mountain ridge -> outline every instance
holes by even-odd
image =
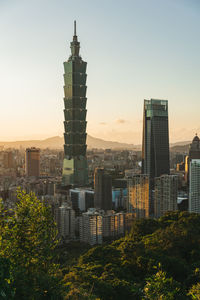
[[[40,149],[48,148],[59,149],[63,148],[64,140],[65,139],[59,136],[55,136],[46,139],[40,140],[32,140],[18,141],[0,142],[0,146],[4,146],[6,148],[18,148],[23,147],[21,148],[33,147],[42,148]],[[117,141],[108,141],[98,138],[93,137],[89,135],[87,137],[87,143],[88,149],[96,148],[101,149],[108,149],[106,148],[115,149],[136,149],[140,147],[132,144],[116,142]]]
[[[64,138],[59,136],[55,136],[53,137],[52,137],[40,140],[40,139],[36,140],[32,140],[10,141],[6,141],[0,142],[0,147],[4,146],[6,148],[18,148],[22,147],[23,148],[34,147],[43,149],[47,148],[58,149],[63,149],[64,139]],[[140,151],[142,147],[141,145],[137,145],[126,143],[122,143],[115,141],[109,141],[87,135],[87,143],[88,149],[117,149],[136,150]],[[171,143],[170,145],[171,151],[176,151],[178,152],[183,151],[187,151],[190,143],[192,143],[189,141],[182,141],[180,142]]]

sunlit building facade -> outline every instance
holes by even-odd
[[[155,180],[154,201],[154,217],[158,218],[165,214],[168,211],[176,211],[177,209],[178,186],[178,176],[176,175],[163,175],[159,177],[156,177]]]
[[[114,211],[110,210],[112,211],[107,211],[107,213],[103,215],[103,235],[104,239],[109,238],[107,239],[123,236],[125,229],[125,224],[124,220],[125,216],[125,213],[115,213],[115,211]]]
[[[150,216],[150,212],[149,191],[149,176],[147,175],[141,174],[137,174],[128,179],[128,193],[127,210],[128,212],[132,212],[136,218],[147,218]]]
[[[81,215],[79,223],[80,229],[80,241],[91,245],[98,244],[102,244],[103,240],[103,219],[102,215],[98,213],[95,209],[90,208],[88,211],[88,212],[82,214],[82,217]]]
[[[134,218],[134,213],[129,213],[121,212],[117,213],[111,209],[110,211],[98,210],[94,208],[90,208],[87,212],[82,214],[79,219],[80,241],[91,245],[100,244],[105,241],[118,238],[124,236],[127,231],[130,231]]]

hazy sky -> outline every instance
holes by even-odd
[[[142,122],[143,100],[151,98],[168,99],[169,103],[169,114],[170,142],[185,140],[191,140],[196,132],[200,133],[200,0],[194,0],[70,0],[0,0],[0,132],[0,140],[43,138],[63,134],[63,95],[63,61],[68,59],[70,52],[69,48],[73,33],[73,20],[77,19],[77,32],[81,47],[81,57],[88,62],[87,71],[88,76],[87,83],[87,109],[88,133],[96,137],[138,144],[142,139]]]

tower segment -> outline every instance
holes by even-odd
[[[79,54],[80,46],[76,33],[76,21],[74,21],[74,33],[73,40],[71,43],[71,54],[68,61],[64,62],[64,133],[64,153],[62,185],[66,186],[70,185],[81,186],[87,185],[88,181],[88,171],[86,153],[87,146],[86,141],[87,134],[86,133],[86,112],[87,114],[86,105],[87,100],[86,95],[86,80],[87,76],[86,71],[87,63],[83,61]]]

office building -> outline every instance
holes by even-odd
[[[148,218],[150,215],[150,207],[149,186],[149,176],[147,175],[141,174],[137,174],[128,179],[128,193],[127,210],[128,212],[132,212],[136,218]]]
[[[153,184],[153,179],[160,176],[164,174],[169,174],[170,170],[169,155],[169,144],[168,121],[168,100],[163,100],[152,99],[150,100],[144,100],[143,130],[142,153],[142,174],[146,174],[150,176],[150,181],[151,187]]]
[[[97,168],[95,169],[94,178],[94,207],[97,209],[102,209],[106,211],[112,209],[112,179],[110,175],[105,172],[104,168]]]
[[[33,148],[28,148],[26,149],[25,158],[25,173],[27,177],[32,177],[30,176],[39,177],[40,175],[40,149],[39,149],[32,147]]]
[[[121,209],[122,209],[126,208],[127,196],[127,188],[115,188],[113,189],[112,190],[112,206],[114,210]]]
[[[72,207],[75,211],[77,215],[81,212],[87,211],[90,208],[94,208],[94,191],[92,190],[87,189],[83,188],[78,188],[74,189],[70,189],[69,192]]]
[[[192,159],[190,163],[189,172],[189,211],[192,212],[196,213],[200,213],[200,159]]]
[[[88,173],[86,153],[86,123],[86,100],[87,102],[86,93],[86,69],[87,63],[83,61],[79,54],[80,46],[76,33],[76,21],[74,27],[74,33],[73,40],[71,43],[71,55],[68,60],[69,61],[64,62],[64,107],[65,105],[64,114],[65,119],[64,124],[65,133],[64,134],[64,152],[63,171],[62,182],[63,186],[67,186],[71,185],[78,186],[85,186],[88,182]]]
[[[154,201],[154,217],[158,218],[162,216],[168,211],[176,211],[177,209],[178,186],[178,176],[174,175],[163,175],[159,177],[156,177],[155,180]]]

